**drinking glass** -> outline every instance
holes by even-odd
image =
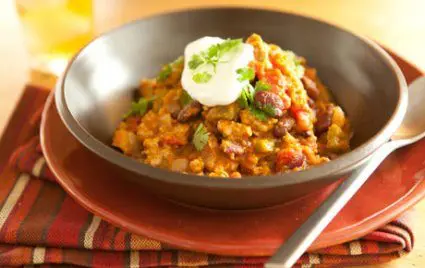
[[[42,73],[51,74],[58,76],[63,72],[69,59],[82,47],[92,39],[94,34],[93,23],[93,0],[15,0],[17,10],[24,34],[24,38],[29,54],[30,65],[33,72],[37,71]]]

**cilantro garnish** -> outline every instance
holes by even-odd
[[[249,109],[252,114],[259,119],[263,121],[266,121],[268,117],[268,115],[263,111],[253,106],[250,106]]]
[[[179,57],[173,62],[170,64],[173,66],[183,65],[184,61],[184,57],[182,56]]]
[[[208,66],[208,65],[213,67],[215,74],[217,64],[220,63],[222,58],[224,54],[236,48],[242,44],[242,39],[228,39],[221,43],[212,45],[207,49],[197,54],[193,54],[188,64],[189,68],[194,71],[201,66]],[[204,83],[208,82],[211,78],[213,74],[204,71],[201,75],[197,75],[200,73],[195,73],[192,78],[196,83]]]
[[[276,111],[274,107],[270,105],[264,105],[261,110],[267,114],[267,115],[272,116],[272,117],[276,115]]]
[[[183,64],[184,58],[181,56],[174,61],[170,63],[163,66],[157,78],[158,81],[163,82],[170,76],[173,70],[173,67]]]
[[[208,72],[204,71],[206,72],[202,72],[194,74],[192,78],[193,80],[194,81],[199,84],[206,83],[212,78],[212,75]]]
[[[191,70],[195,69],[206,62],[204,60],[199,54],[194,54],[196,55],[193,55],[191,59],[188,64],[188,65]]]
[[[151,102],[155,99],[153,98],[148,99],[142,98],[141,98],[136,102],[132,102],[130,110],[124,115],[124,118],[126,118],[132,115],[138,115],[143,116],[147,111]]]
[[[184,90],[183,90],[179,100],[182,107],[186,106],[188,104],[193,100],[191,96]]]
[[[237,101],[242,108],[247,108],[253,103],[254,99],[254,90],[250,84],[248,84],[242,91],[240,96]]]
[[[237,100],[242,109],[248,109],[254,116],[263,121],[267,120],[268,116],[275,116],[275,111],[272,106],[265,106],[260,110],[255,104],[254,96],[256,92],[261,91],[266,91],[270,89],[271,85],[265,82],[261,81],[257,81],[254,89],[250,84],[243,88],[240,96]]]
[[[250,81],[254,79],[255,77],[255,73],[253,69],[246,67],[244,68],[240,68],[236,70],[236,73],[239,75],[238,80],[239,81],[241,82],[246,80]]]
[[[257,81],[255,86],[255,90],[256,92],[259,91],[266,91],[270,89],[271,87],[271,85],[265,82],[260,80],[261,81]]]
[[[199,124],[193,136],[192,142],[195,147],[197,151],[202,151],[206,144],[207,144],[209,137],[209,133],[208,131],[202,123],[200,124]]]
[[[172,72],[172,68],[170,64],[166,64],[168,65],[163,66],[159,74],[157,80],[158,78],[158,81],[162,82],[166,80],[171,74]]]
[[[220,53],[225,53],[242,44],[242,39],[227,39],[227,40],[219,44],[218,44],[220,48]]]

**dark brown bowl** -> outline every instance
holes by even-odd
[[[265,10],[234,8],[215,8],[211,9],[190,10],[156,16],[133,22],[100,36],[80,51],[71,62],[57,86],[55,97],[59,114],[69,130],[82,144],[95,153],[122,168],[122,179],[132,179],[154,192],[173,200],[199,206],[232,209],[263,207],[280,203],[297,198],[320,188],[342,177],[364,162],[371,153],[390,138],[400,124],[407,107],[407,92],[405,80],[399,68],[389,55],[375,43],[336,27],[313,19],[291,14]],[[331,90],[337,101],[347,113],[352,123],[355,134],[353,141],[354,150],[328,163],[302,171],[278,175],[246,177],[240,180],[220,179],[176,173],[142,164],[110,148],[112,133],[132,101],[133,91],[142,77],[154,77],[161,65],[170,61],[182,54],[186,44],[202,36],[246,37],[254,32],[260,34],[266,40],[305,57],[311,66],[317,68],[320,77]]]

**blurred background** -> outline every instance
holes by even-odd
[[[5,115],[9,114],[21,92],[21,88],[30,80],[46,80],[46,84],[54,82],[48,74],[60,74],[73,54],[93,38],[98,35],[122,24],[142,17],[178,9],[212,6],[234,6],[259,7],[293,12],[321,19],[370,37],[393,50],[425,70],[425,15],[425,0],[270,0],[266,1],[250,0],[182,0],[178,1],[168,0],[149,1],[145,0],[0,0],[0,98],[8,98],[0,102],[0,114]],[[0,116],[0,127],[7,120],[7,116]]]

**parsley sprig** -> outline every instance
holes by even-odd
[[[199,124],[193,136],[192,142],[195,147],[197,151],[202,151],[206,144],[207,144],[209,137],[209,133],[208,131],[202,123],[200,124]]]
[[[238,47],[242,44],[242,39],[228,39],[221,43],[215,44],[197,54],[192,55],[188,65],[191,70],[196,71],[199,67],[204,66],[212,66],[215,74],[217,66],[217,64],[223,62],[222,59],[225,54],[233,50]],[[201,72],[195,72],[192,77],[193,81],[197,83],[207,83],[212,77],[214,75],[207,71]]]

